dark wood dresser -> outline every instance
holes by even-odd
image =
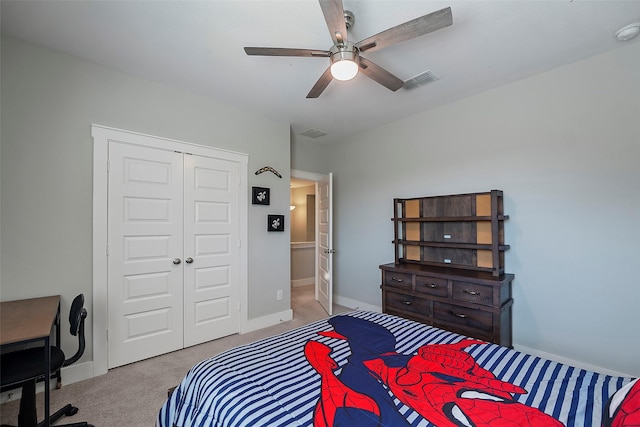
[[[490,192],[402,199],[394,199],[394,238],[395,262],[379,266],[382,272],[382,306],[385,313],[393,314],[508,347],[512,347],[512,308],[513,302],[511,288],[514,275],[504,272],[504,251],[510,248],[504,244],[504,230],[503,221],[509,218],[503,212],[502,192],[497,189]]]
[[[381,265],[382,275],[382,305],[385,312],[425,323],[444,329],[512,348],[512,337],[511,320],[512,308],[511,283],[514,276],[508,273],[496,278],[490,274],[423,266],[414,264],[392,264]]]

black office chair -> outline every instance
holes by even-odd
[[[47,374],[42,365],[44,349],[40,347],[35,347],[2,354],[0,364],[0,377],[2,389],[22,387],[22,395],[20,403],[20,410],[18,420],[18,426],[42,426],[37,421],[36,398],[36,382]],[[65,355],[61,349],[54,346],[50,347],[52,373],[79,360],[85,349],[84,322],[88,312],[84,307],[84,295],[80,294],[72,302],[69,318],[71,335],[78,337],[79,344],[77,352],[70,359],[65,359]],[[63,416],[72,416],[78,412],[78,408],[68,404],[56,412],[50,415],[50,423],[53,423]],[[80,422],[64,425],[70,427],[94,427],[86,422]]]

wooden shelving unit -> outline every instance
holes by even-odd
[[[390,264],[381,265],[383,310],[388,313],[399,315],[463,334],[510,347],[512,343],[511,313],[513,302],[511,291],[512,274],[505,273],[504,252],[510,248],[504,241],[504,222],[509,217],[503,213],[503,193],[499,189],[487,192],[402,199],[394,198],[394,240],[395,262]]]

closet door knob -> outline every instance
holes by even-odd
[[[180,258],[174,258],[173,260],[173,264],[178,265],[181,263],[181,262]]]
[[[193,263],[193,261],[194,261],[192,257],[187,257],[185,260],[186,263],[189,264]]]

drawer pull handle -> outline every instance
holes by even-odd
[[[402,301],[402,303],[408,306],[412,304],[412,301],[410,301],[404,300],[406,301]]]
[[[459,318],[466,319],[468,316],[464,314],[458,313],[454,314],[454,315]]]
[[[438,288],[437,287],[437,285],[435,284],[427,284],[427,287],[434,289]]]
[[[471,291],[465,290],[462,292],[469,294],[473,296],[479,296],[480,294],[480,292],[475,291]]]
[[[403,282],[403,279],[395,278],[397,277],[392,277],[392,279],[391,277],[392,281],[401,282]]]

